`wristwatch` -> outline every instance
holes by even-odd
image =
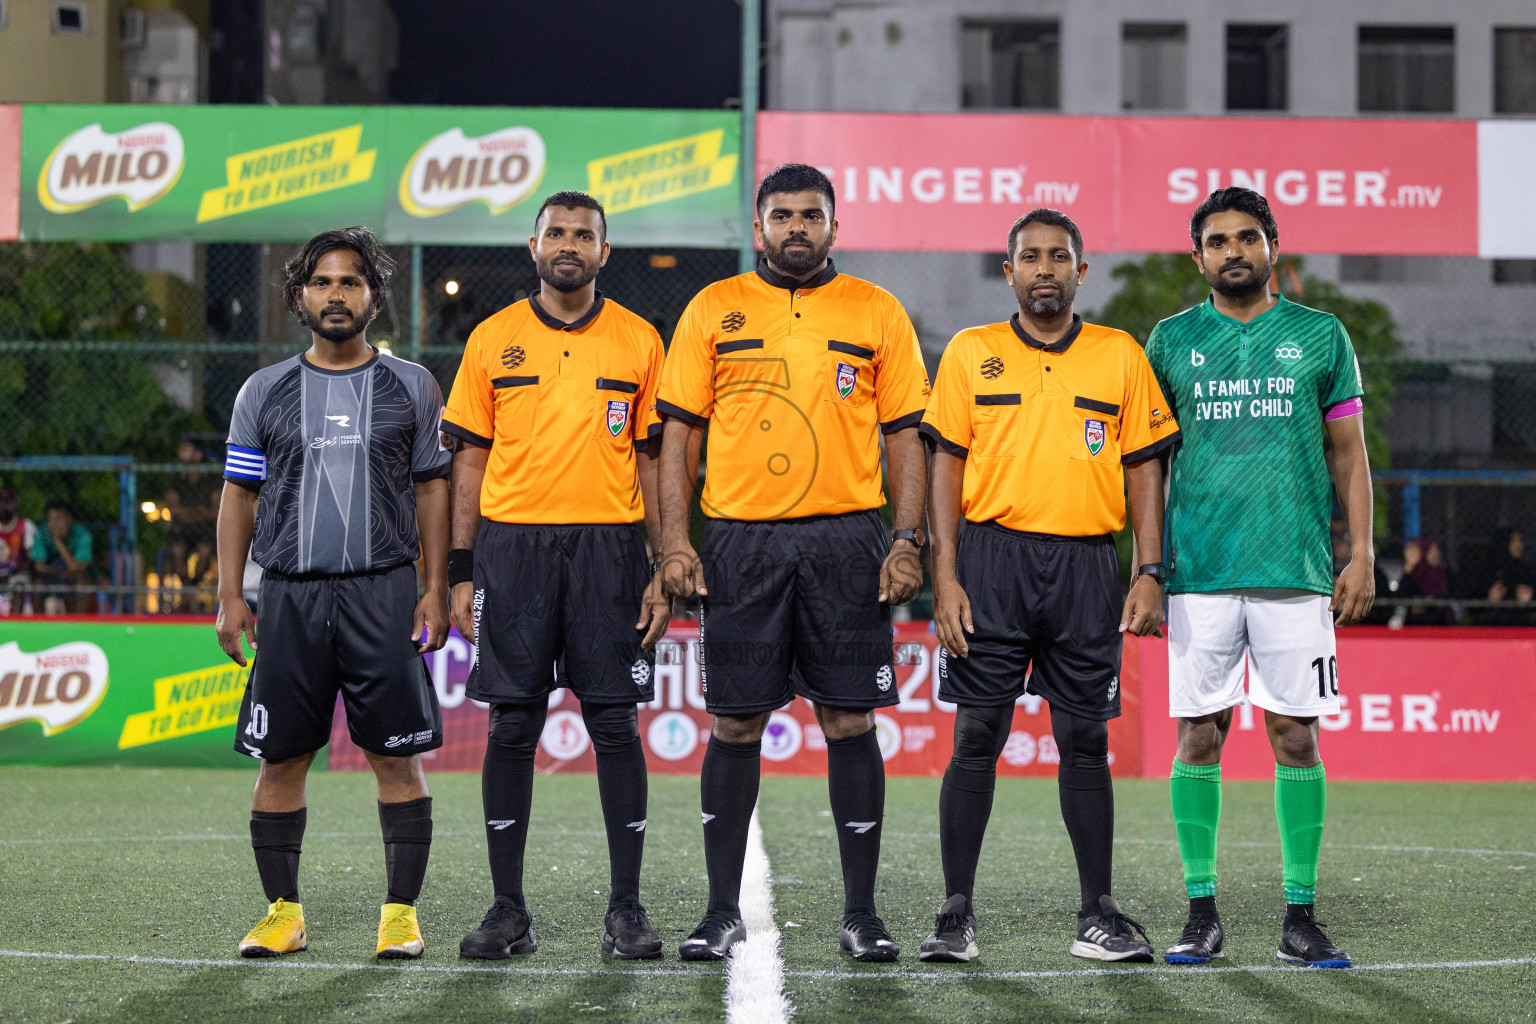
[[[912,543],[916,547],[920,549],[923,547],[926,539],[924,533],[921,529],[903,529],[901,530],[895,530],[892,535],[892,542],[900,540],[906,540]]]
[[[1163,562],[1139,565],[1137,568],[1133,582],[1143,576],[1152,577],[1160,586],[1166,586],[1169,578],[1169,569]]]

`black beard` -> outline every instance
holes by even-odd
[[[1228,298],[1239,299],[1249,298],[1262,291],[1270,279],[1272,270],[1267,266],[1261,271],[1256,268],[1251,269],[1249,278],[1236,282],[1228,282],[1220,271],[1208,280],[1213,290]]]
[[[1070,310],[1075,297],[1076,285],[1064,282],[1054,296],[1036,297],[1031,293],[1026,293],[1022,300],[1024,307],[1034,316],[1045,319],[1058,317]]]
[[[361,322],[356,318],[352,318],[347,327],[329,327],[324,324],[324,317],[328,314],[323,311],[319,320],[312,318],[306,310],[305,317],[305,325],[316,335],[328,341],[338,344],[348,342],[363,332],[367,326],[367,322]],[[352,316],[348,310],[347,316]]]
[[[595,264],[582,267],[581,272],[574,277],[560,275],[560,270],[551,263],[536,259],[536,273],[540,280],[561,293],[570,293],[580,290],[595,280],[599,269]]]
[[[789,277],[804,277],[819,267],[826,259],[830,249],[830,242],[817,246],[812,246],[803,253],[788,254],[783,243],[776,248],[767,244],[765,239],[765,252],[771,264],[781,273]],[[809,245],[809,240],[802,237],[794,237],[794,241]]]

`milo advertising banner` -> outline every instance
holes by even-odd
[[[366,224],[390,243],[515,244],[530,234],[530,220],[512,211],[553,191],[575,189],[595,194],[607,207],[612,242],[622,245],[734,246],[737,240],[739,121],[726,112],[577,110],[537,108],[186,107],[31,105],[22,108],[20,234],[25,239],[300,241],[327,227]]]
[[[9,619],[0,622],[0,763],[253,767],[255,762],[231,750],[233,734],[249,671],[231,663],[216,644],[211,622],[179,623],[112,620],[43,620]]]
[[[610,242],[618,246],[734,247],[739,241],[739,117],[726,112],[476,108],[390,108],[390,144],[387,161],[390,185],[384,233],[391,242],[516,244],[531,235],[531,208],[520,216],[512,211],[530,199],[535,208],[545,195],[564,189],[590,193],[605,205]]]

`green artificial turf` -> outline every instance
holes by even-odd
[[[372,954],[384,873],[372,779],[365,775],[320,772],[313,775],[300,889],[311,937],[309,950],[274,962],[238,961],[234,944],[265,910],[248,845],[249,772],[196,770],[0,768],[0,950],[220,962],[184,964],[0,956],[0,1023],[127,1021],[715,1021],[723,1015],[722,967],[679,963],[674,945],[702,916],[705,894],[696,779],[653,776],[643,897],[668,946],[666,960],[629,964],[609,962],[598,949],[607,885],[606,848],[592,776],[538,778],[525,885],[541,950],[499,965],[459,960],[456,943],[490,904],[477,776],[433,775],[437,837],[419,913],[428,947],[423,961],[378,968]],[[764,783],[760,809],[791,1004],[797,1021],[857,1022],[1047,1020],[1483,1021],[1536,1019],[1536,965],[1354,972],[1112,968],[1113,974],[1039,975],[1097,966],[1068,956],[1077,901],[1075,875],[1051,780],[1002,780],[977,881],[980,959],[963,967],[920,964],[915,951],[944,895],[937,838],[937,779],[890,779],[879,895],[882,915],[905,951],[896,969],[851,964],[834,953],[842,889],[823,779],[769,778]],[[1536,786],[1431,785],[1332,784],[1317,916],[1362,966],[1536,957],[1536,926],[1529,911],[1536,872]],[[1228,933],[1227,967],[1274,967],[1281,867],[1268,784],[1228,783],[1225,792],[1219,899]],[[1117,781],[1116,895],[1161,949],[1176,939],[1185,907],[1164,782]]]

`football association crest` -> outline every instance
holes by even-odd
[[[1091,455],[1097,455],[1104,447],[1106,435],[1104,420],[1088,419],[1085,423],[1084,437],[1086,446]]]
[[[847,399],[856,386],[857,376],[857,370],[849,364],[839,362],[837,365],[836,386],[841,399]]]
[[[607,412],[606,421],[608,430],[613,437],[619,437],[626,427],[629,415],[630,402],[613,400],[607,403]]]

